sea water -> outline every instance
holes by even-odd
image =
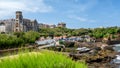
[[[115,46],[113,47],[116,52],[117,50],[118,54],[116,56],[115,60],[114,58],[112,62],[116,64],[118,66],[114,68],[120,68],[120,44],[117,44],[112,46]]]

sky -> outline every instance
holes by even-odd
[[[22,11],[23,13],[23,17],[26,18],[34,20],[35,19],[40,23],[48,24],[53,25],[51,24],[56,24],[56,25],[60,22],[64,22],[66,23],[68,28],[92,28],[103,27],[120,26],[120,0],[0,0],[0,18],[1,20],[6,19],[15,18],[15,12],[18,11]]]

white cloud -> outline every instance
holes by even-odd
[[[84,22],[89,21],[85,18],[74,16],[74,19],[76,19],[82,22]]]
[[[53,11],[53,10],[52,6],[46,5],[44,1],[45,0],[0,0],[0,15],[2,16],[6,16],[10,15],[14,12],[20,10],[20,11],[31,12],[37,12],[44,13]]]
[[[86,18],[80,17],[73,15],[69,15],[71,16],[67,16],[72,19],[79,20],[81,22],[96,22],[96,20],[91,20]]]
[[[75,2],[78,2],[79,1],[79,6],[78,3],[75,7],[74,5],[75,9],[76,9],[81,12],[84,12],[91,9],[97,5],[98,1],[98,0],[75,0]],[[84,2],[83,3],[83,1],[84,1]]]

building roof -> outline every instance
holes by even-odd
[[[63,22],[59,23],[57,24],[67,24]]]
[[[22,11],[16,11],[16,13],[22,13]]]

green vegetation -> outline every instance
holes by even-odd
[[[97,38],[102,38],[112,36],[113,38],[117,37],[115,35],[120,33],[120,27],[114,27],[100,28],[90,29],[89,27],[88,29],[82,28],[78,29],[74,29],[62,28],[59,27],[55,28],[41,28],[39,31],[41,35],[46,36],[52,36],[50,35],[57,36],[61,36],[65,35],[69,37],[70,36],[76,36],[89,35],[92,37]]]
[[[34,52],[21,54],[11,57],[11,60],[10,57],[6,58],[4,58],[1,60],[0,61],[0,68],[87,68],[87,65],[83,62],[79,62],[71,61],[73,60],[64,55],[60,53],[54,52],[42,51],[44,52]]]
[[[0,34],[0,49],[4,49],[8,48],[17,47],[21,46],[24,42],[24,40],[20,38],[18,38],[15,36],[11,36],[3,34]]]
[[[25,43],[34,43],[36,40],[37,39],[39,38],[39,33],[38,32],[28,31],[30,32],[26,32],[23,36],[23,40],[24,38]]]
[[[59,36],[71,34],[72,30],[67,28],[64,28],[58,27],[56,28],[40,28],[39,32],[41,36]]]
[[[58,27],[56,28],[41,28],[39,31],[41,35],[46,36],[52,36],[50,35],[57,36],[61,36],[65,35],[69,37],[70,36],[79,36],[87,34],[90,34],[88,33],[92,31],[89,29],[83,29],[85,28],[77,29],[71,29]]]
[[[38,32],[30,31],[25,33],[21,32],[14,33],[14,35],[0,34],[0,49],[4,49],[18,47],[25,46],[25,44],[30,43],[34,43],[36,39],[40,38],[39,37],[39,33]]]
[[[93,30],[92,31],[91,36],[96,37],[94,38],[98,38],[109,37],[111,35],[114,37],[113,35],[118,34],[120,33],[120,28],[118,27],[110,27],[106,28],[97,28]]]
[[[58,27],[56,28],[43,28],[39,29],[39,33],[37,32],[31,31],[23,33],[25,32],[17,32],[12,34],[14,35],[0,34],[0,49],[4,49],[9,48],[18,47],[25,46],[25,44],[28,44],[36,42],[34,41],[36,40],[41,36],[47,37],[50,36],[52,37],[57,36],[68,36],[66,37],[75,36],[79,36],[88,35],[97,39],[102,38],[108,38],[112,39],[111,38],[113,39],[118,37],[119,35],[117,34],[120,34],[120,27],[111,27],[103,28],[87,29],[82,28],[80,29],[71,29]]]

